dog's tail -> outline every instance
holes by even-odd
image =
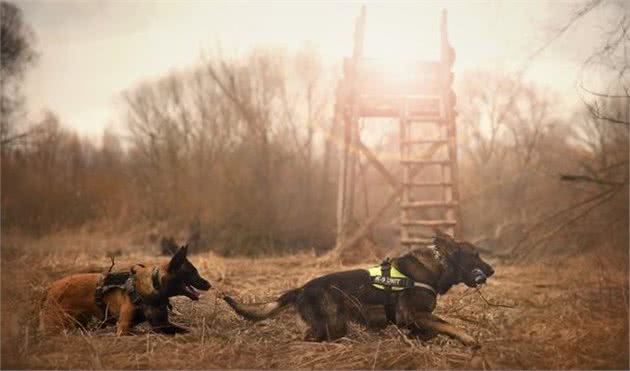
[[[247,319],[254,321],[261,320],[272,317],[285,309],[290,305],[296,302],[303,288],[299,288],[288,291],[279,297],[279,298],[272,302],[256,304],[247,304],[239,303],[229,296],[224,296],[223,299],[233,308],[235,312]]]

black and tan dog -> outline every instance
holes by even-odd
[[[227,295],[223,298],[237,313],[250,320],[261,320],[278,313],[292,304],[296,306],[301,318],[310,326],[305,339],[317,341],[332,340],[342,337],[346,334],[348,321],[355,321],[369,326],[373,324],[374,313],[385,312],[389,321],[410,330],[411,335],[427,339],[439,332],[458,339],[466,345],[477,345],[476,340],[462,330],[433,315],[438,294],[443,295],[454,285],[462,282],[472,288],[484,283],[494,272],[493,268],[481,259],[474,245],[470,243],[457,241],[439,231],[432,246],[421,247],[370,270],[361,269],[329,274],[309,281],[303,286],[283,294],[275,301],[262,304],[240,304]]]
[[[188,330],[170,323],[168,318],[169,298],[182,295],[196,301],[200,298],[196,290],[209,290],[211,286],[209,282],[200,276],[196,268],[187,258],[187,246],[183,246],[174,255],[169,262],[150,268],[137,263],[128,272],[75,274],[61,279],[53,283],[43,300],[40,312],[40,330],[49,333],[77,324],[85,325],[93,316],[105,323],[117,320],[117,335],[127,334],[130,328],[144,321],[149,321],[154,331],[171,334]]]

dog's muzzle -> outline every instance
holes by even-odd
[[[487,277],[484,272],[480,269],[474,269],[472,272],[473,281],[474,281],[476,285],[480,285],[485,283],[487,279]]]

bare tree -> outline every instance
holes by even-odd
[[[557,103],[552,94],[537,87],[534,84],[520,83],[522,85],[517,96],[513,98],[511,107],[506,115],[506,127],[510,133],[511,149],[512,154],[520,167],[525,168],[535,163],[539,154],[540,145],[548,131],[555,126],[560,124],[560,120],[555,116],[555,108]]]
[[[518,82],[505,77],[498,77],[488,71],[475,71],[465,75],[458,93],[458,122],[461,128],[461,135],[463,139],[464,148],[478,166],[486,164],[496,156],[501,156],[499,143],[506,124],[505,120],[513,105],[512,92]]]
[[[273,123],[280,118],[283,92],[285,88],[286,80],[285,60],[282,55],[256,49],[246,60],[231,60],[222,59],[207,62],[207,72],[216,84],[220,91],[229,101],[239,115],[239,120],[243,123],[244,131],[243,141],[251,147],[253,156],[252,167],[253,181],[256,186],[244,195],[243,201],[250,200],[251,204],[251,210],[255,210],[253,217],[259,224],[268,226],[267,230],[275,231],[276,215],[273,205],[276,193],[272,178],[273,157],[272,142],[274,133],[279,127]],[[268,237],[273,240],[273,235]]]
[[[595,3],[598,7],[607,7],[612,9],[611,13],[615,15],[613,21],[608,23],[603,30],[603,41],[592,53],[584,63],[580,75],[580,85],[583,95],[583,101],[588,111],[594,118],[606,123],[630,127],[630,38],[630,6],[626,1],[599,1]],[[588,87],[587,77],[595,71],[607,74],[611,80],[602,91]]]
[[[627,129],[623,126],[611,124],[606,120],[593,115],[587,107],[585,110],[576,114],[573,121],[577,124],[573,129],[573,139],[587,150],[591,156],[580,161],[581,175],[567,174],[562,176],[563,180],[587,182],[603,185],[620,185],[628,183],[628,157],[629,139]],[[618,115],[625,120],[622,106],[619,101],[602,99],[599,104],[602,113],[608,116]]]
[[[474,71],[466,74],[462,82],[458,102],[458,122],[460,126],[463,148],[474,161],[477,167],[481,168],[489,164],[507,162],[499,160],[507,155],[512,160],[516,160],[521,167],[532,164],[545,133],[558,122],[553,113],[555,100],[552,95],[533,84],[523,82],[519,75],[501,75],[488,71]]]
[[[126,121],[130,136],[132,165],[138,170],[132,174],[146,190],[142,195],[147,198],[146,215],[151,218],[200,215],[203,223],[211,219],[218,230],[237,229],[233,234],[271,241],[282,235],[310,233],[320,227],[325,201],[331,199],[328,191],[314,186],[327,166],[321,164],[319,146],[324,142],[316,137],[329,122],[329,87],[317,56],[305,50],[295,58],[275,51],[257,50],[242,59],[213,58],[188,71],[177,72],[159,80],[148,82],[126,92],[124,97],[127,110]]]
[[[583,115],[580,119],[580,124],[574,134],[577,139],[591,150],[597,159],[598,164],[593,168],[587,164],[581,163],[585,174],[564,174],[561,179],[569,181],[589,181],[602,185],[612,183],[617,183],[620,179],[606,177],[619,170],[621,165],[627,169],[628,136],[630,132],[630,32],[630,6],[627,1],[617,0],[590,0],[583,3],[549,41],[548,45],[560,35],[571,30],[579,20],[589,16],[595,9],[606,9],[611,20],[601,27],[602,41],[592,52],[584,62],[578,78],[585,108],[590,118]],[[598,89],[590,86],[589,78],[593,75],[607,78],[610,80]],[[624,158],[610,164],[610,157],[618,157],[620,153]],[[627,174],[621,183],[628,184]]]
[[[33,47],[34,41],[34,35],[29,25],[24,22],[22,12],[16,5],[3,1],[0,4],[0,58],[2,62],[0,66],[0,141],[4,147],[29,134],[25,131],[19,132],[17,126],[24,100],[20,90],[23,77],[28,68],[32,66],[36,58],[36,53]]]

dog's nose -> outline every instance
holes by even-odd
[[[490,266],[488,266],[489,270],[488,271],[488,277],[492,276],[495,272],[495,270]]]

